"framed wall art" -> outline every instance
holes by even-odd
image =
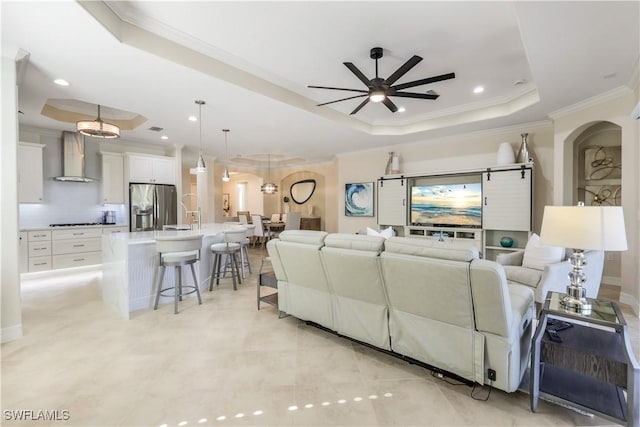
[[[365,183],[349,183],[345,184],[345,216],[353,216],[374,217],[374,182],[367,182]]]

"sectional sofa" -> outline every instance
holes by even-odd
[[[533,292],[527,286],[507,284],[503,267],[495,262],[479,259],[476,247],[427,239],[396,237],[386,239],[382,237],[299,230],[282,231],[279,237],[268,242],[267,248],[278,283],[279,309],[302,320],[314,322],[339,334],[400,355],[414,359],[472,382],[487,384],[508,392],[516,390],[528,365],[534,304]]]

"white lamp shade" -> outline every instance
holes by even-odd
[[[627,250],[627,244],[622,207],[610,206],[545,206],[540,238],[545,245],[560,246],[574,249],[589,250],[622,251]]]

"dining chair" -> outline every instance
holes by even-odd
[[[280,222],[280,213],[274,213],[272,214],[271,215],[271,222]]]
[[[260,215],[252,215],[252,220],[255,225],[254,232],[254,247],[257,242],[260,242],[264,248],[264,246],[268,238],[273,236],[273,233],[268,230],[266,230],[262,222],[262,219]]]
[[[290,212],[287,217],[286,221],[285,222],[284,230],[299,230],[300,228],[301,216],[300,212]]]
[[[237,215],[239,218],[241,223],[246,224],[246,223],[250,223],[251,219],[250,211],[237,211]],[[246,220],[246,222],[243,222],[244,221],[240,218],[244,217]]]
[[[281,217],[281,221],[285,223],[286,223],[287,219],[288,213],[282,213]]]

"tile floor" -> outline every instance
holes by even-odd
[[[432,377],[429,371],[307,325],[292,317],[279,319],[275,308],[266,305],[258,312],[255,305],[255,273],[234,292],[229,278],[212,292],[204,292],[201,307],[192,297],[181,303],[179,315],[173,315],[172,304],[136,313],[131,320],[121,320],[100,301],[100,272],[89,272],[72,276],[31,280],[23,283],[23,318],[24,338],[2,345],[2,425],[151,426],[201,425],[230,426],[260,425],[287,426],[333,425],[340,426],[465,426],[608,425],[612,423],[597,417],[586,416],[543,401],[537,413],[530,412],[528,395],[519,392],[508,394],[494,389],[486,402],[471,399],[471,387],[450,384]],[[68,411],[69,419],[60,421],[16,421],[7,419],[7,410]],[[637,338],[639,321],[625,308],[625,314]],[[255,270],[263,253],[260,248],[251,252]],[[487,387],[476,390],[478,397],[486,397]],[[636,338],[633,343],[634,351],[639,354],[639,344]]]

